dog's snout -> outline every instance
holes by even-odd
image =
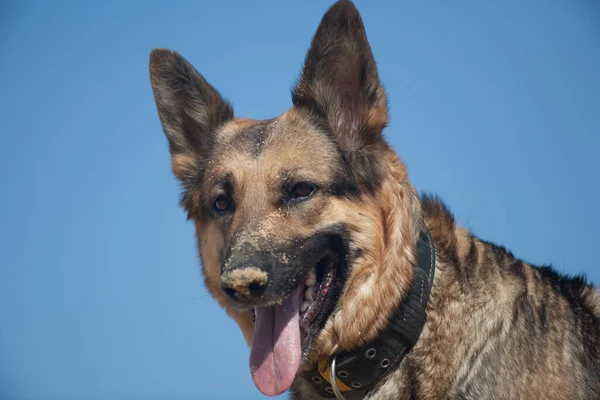
[[[268,279],[268,273],[258,268],[252,267],[242,267],[224,272],[221,276],[221,289],[232,299],[239,302],[249,302],[260,298],[265,291]]]

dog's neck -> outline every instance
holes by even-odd
[[[300,378],[307,384],[321,397],[329,398],[360,399],[367,395],[382,379],[397,368],[417,342],[425,325],[427,316],[426,311],[433,284],[435,271],[435,245],[430,232],[426,229],[421,231],[417,245],[417,262],[414,268],[413,281],[409,291],[392,314],[387,326],[375,338],[348,352],[342,352],[320,359],[316,368],[301,374]]]

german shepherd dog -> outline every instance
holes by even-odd
[[[308,50],[300,78],[292,91],[292,108],[276,118],[261,121],[236,118],[231,105],[182,56],[170,50],[154,49],[150,56],[150,77],[157,108],[172,158],[172,170],[182,185],[181,205],[194,223],[206,289],[238,324],[250,348],[250,372],[258,391],[271,397],[289,390],[292,399],[336,398],[410,399],[600,399],[600,293],[582,278],[562,276],[549,267],[538,267],[520,260],[504,248],[481,239],[459,225],[442,201],[433,195],[418,194],[408,178],[406,167],[382,136],[388,120],[387,100],[358,10],[349,0],[340,0],[325,13]]]

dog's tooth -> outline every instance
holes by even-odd
[[[312,287],[310,287],[306,289],[305,294],[305,299],[308,300],[312,300],[313,292],[314,294],[314,288]]]
[[[306,286],[308,286],[310,287],[316,284],[316,272],[313,268],[309,273],[307,278],[306,281]]]
[[[305,301],[305,302],[302,303],[300,307],[300,311],[302,312],[306,312],[307,308],[308,310],[309,304],[309,303]]]

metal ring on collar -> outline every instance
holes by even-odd
[[[330,379],[332,388],[335,395],[338,400],[346,400],[342,393],[341,392],[337,384],[336,367],[336,362],[337,354],[336,352],[331,359],[330,368]]]

